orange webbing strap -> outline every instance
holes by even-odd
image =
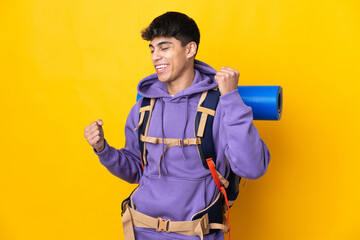
[[[212,158],[207,158],[209,159],[206,159],[209,169],[214,180],[220,192],[222,192],[223,196],[224,196],[227,207],[227,223],[229,230],[229,240],[231,239],[230,225],[229,220],[229,210],[230,212],[229,202],[227,196],[226,190],[225,190],[224,186],[222,186],[217,172],[213,161]]]

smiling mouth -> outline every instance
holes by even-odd
[[[158,74],[163,72],[167,69],[168,65],[162,64],[160,65],[155,66],[156,71]]]

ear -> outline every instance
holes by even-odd
[[[195,56],[197,49],[197,44],[195,42],[191,42],[189,43],[188,43],[186,47],[187,48],[186,52],[187,51],[186,53],[188,58],[191,58]]]

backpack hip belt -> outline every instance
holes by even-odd
[[[229,229],[224,215],[220,216],[216,216],[213,214],[217,214],[222,210],[214,209],[223,206],[220,192],[215,201],[207,208],[194,215],[191,221],[173,221],[170,219],[164,219],[160,217],[155,218],[142,213],[138,211],[133,207],[131,207],[131,197],[125,200],[122,205],[123,214],[122,218],[124,235],[126,240],[135,240],[134,230],[134,226],[137,227],[155,229],[159,232],[165,232],[169,233],[171,232],[191,236],[199,236],[201,240],[203,240],[203,235],[209,234],[213,230],[222,230],[227,233]]]

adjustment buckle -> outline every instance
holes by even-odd
[[[169,229],[169,222],[171,222],[171,219],[166,220],[160,217],[157,218],[158,222],[158,223],[156,231],[161,232],[165,232],[169,233],[170,232]]]
[[[209,220],[208,213],[204,215],[201,219],[200,224],[204,234],[208,234],[210,231],[210,225]]]

